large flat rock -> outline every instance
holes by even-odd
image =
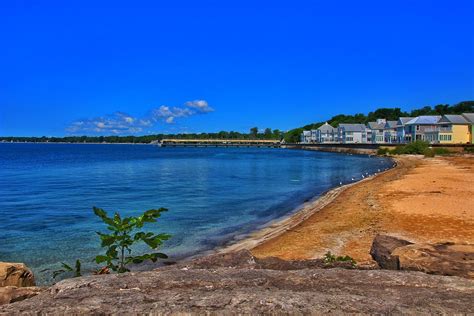
[[[384,235],[379,235],[374,239],[370,253],[374,259],[382,269],[420,271],[425,273],[452,276],[457,276],[474,279],[474,245],[448,242],[444,242],[433,244],[415,244],[395,237]]]
[[[120,314],[125,315],[141,313],[209,313],[213,314],[232,313],[272,314],[279,313],[290,313],[294,314],[309,313],[345,312],[414,314],[425,313],[466,313],[474,311],[474,281],[462,278],[430,275],[418,272],[379,270],[323,269],[308,269],[287,271],[262,269],[236,268],[195,269],[184,267],[167,267],[160,270],[113,275],[94,276],[65,280],[57,284],[47,291],[27,300],[0,307],[0,315],[25,314],[57,314],[61,315],[82,314]]]
[[[393,251],[397,248],[412,244],[411,242],[391,236],[385,235],[378,235],[374,238],[370,252],[372,257],[378,264],[381,268],[385,269],[398,270],[400,269],[398,257],[392,255]]]
[[[444,275],[457,276],[474,279],[474,245],[468,244],[457,244],[446,242],[447,243],[427,244],[417,244],[409,245],[397,248],[392,252],[392,256],[397,257],[399,262],[399,269],[404,270],[421,271],[426,273]]]

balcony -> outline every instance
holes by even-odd
[[[431,133],[435,132],[446,133],[452,133],[452,128],[450,127],[436,127],[432,128],[428,128],[423,131],[426,133]]]

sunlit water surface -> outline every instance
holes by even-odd
[[[0,261],[24,262],[33,269],[40,283],[51,283],[51,271],[60,267],[60,262],[72,262],[77,258],[81,258],[86,269],[93,266],[91,259],[101,251],[96,232],[105,228],[92,212],[92,207],[97,206],[109,211],[118,211],[125,215],[136,215],[147,209],[165,207],[169,209],[150,230],[172,234],[172,239],[167,241],[162,251],[176,259],[213,249],[261,227],[272,220],[286,216],[305,201],[343,183],[360,180],[362,176],[392,167],[393,161],[383,158],[294,150],[246,148],[162,148],[144,145],[30,144],[0,144]]]

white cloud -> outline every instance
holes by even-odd
[[[155,120],[162,120],[169,124],[174,123],[175,118],[180,118],[192,116],[192,115],[196,114],[195,112],[187,108],[175,107],[170,107],[163,105],[156,109],[152,110],[152,118]]]
[[[175,123],[177,119],[184,118],[199,114],[205,114],[214,111],[205,100],[187,101],[184,107],[171,107],[163,105],[158,108],[153,109],[149,112],[150,114],[141,118],[134,117],[122,112],[115,112],[114,114],[90,119],[79,120],[72,123],[65,130],[71,134],[105,134],[128,135],[135,134],[143,132],[144,128],[149,128],[160,122],[171,124]]]
[[[139,120],[127,114],[120,112],[113,113],[115,114],[73,122],[66,130],[70,133],[74,134],[81,133],[92,133],[115,134],[133,134],[141,132],[146,125],[147,127],[150,123],[145,120]]]
[[[195,109],[200,113],[206,113],[213,112],[214,110],[214,109],[210,107],[207,101],[203,100],[195,100],[193,101],[189,101],[184,104],[187,106]]]

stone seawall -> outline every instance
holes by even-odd
[[[349,146],[321,146],[313,145],[309,146],[303,145],[285,145],[281,148],[294,149],[309,150],[327,152],[341,153],[354,154],[369,155],[373,155],[377,153],[377,148],[360,148]]]
[[[404,144],[282,144],[281,148],[294,149],[311,150],[318,151],[340,153],[358,154],[367,155],[372,155],[376,154],[378,149],[381,148],[393,149]],[[430,146],[434,148],[443,148],[453,153],[462,153],[466,151],[466,148],[474,149],[474,144],[431,144]]]

